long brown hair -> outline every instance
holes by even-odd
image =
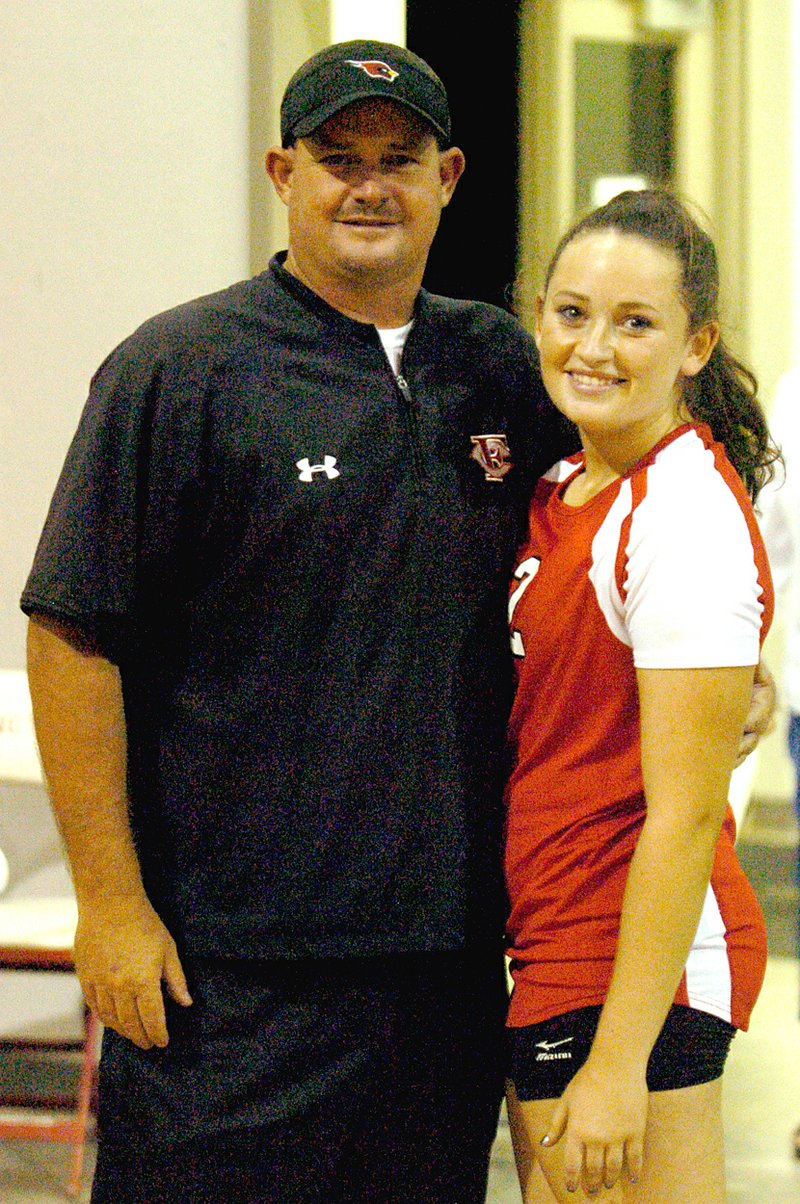
[[[656,243],[676,256],[681,272],[681,298],[688,314],[690,334],[718,318],[719,268],[714,243],[675,195],[662,189],[625,191],[577,222],[561,239],[550,262],[545,283],[546,288],[562,252],[577,236],[593,231],[611,229]],[[695,376],[684,381],[684,404],[693,418],[708,425],[715,439],[722,444],[753,500],[774,474],[774,464],[780,460],[780,452],[771,439],[764,414],[757,398],[757,381],[752,371],[732,354],[720,336],[706,366]]]

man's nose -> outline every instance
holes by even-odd
[[[388,186],[384,175],[379,168],[362,167],[351,183],[352,195],[363,204],[378,204],[388,195]]]

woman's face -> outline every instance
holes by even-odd
[[[640,237],[609,230],[581,233],[562,250],[544,296],[538,300],[536,335],[544,383],[554,403],[594,443],[610,439],[634,461],[688,417],[681,410],[683,378],[697,373],[704,366],[717,338],[714,323],[690,334],[688,315],[680,293],[680,264],[672,252]]]

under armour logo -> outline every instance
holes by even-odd
[[[341,474],[335,466],[337,461],[335,456],[326,455],[322,464],[312,465],[307,457],[296,462],[296,466],[299,470],[299,480],[307,483],[312,481],[315,474],[325,474],[328,480],[336,479]]]

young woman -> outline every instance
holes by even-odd
[[[760,649],[773,610],[767,560],[750,504],[777,457],[755,397],[755,379],[723,346],[717,316],[718,269],[713,244],[676,199],[663,191],[625,192],[569,230],[556,251],[536,310],[543,379],[556,406],[579,427],[584,451],[540,480],[510,599],[510,622],[520,678],[510,727],[515,760],[508,788],[507,878],[511,907],[508,929],[514,986],[509,1016],[511,1047],[509,1110],[525,1203],[590,1199],[671,1204],[723,1204],[724,1190],[720,1077],[735,1028],[746,1028],[767,960],[764,924],[755,897],[737,862],[727,789]]]

